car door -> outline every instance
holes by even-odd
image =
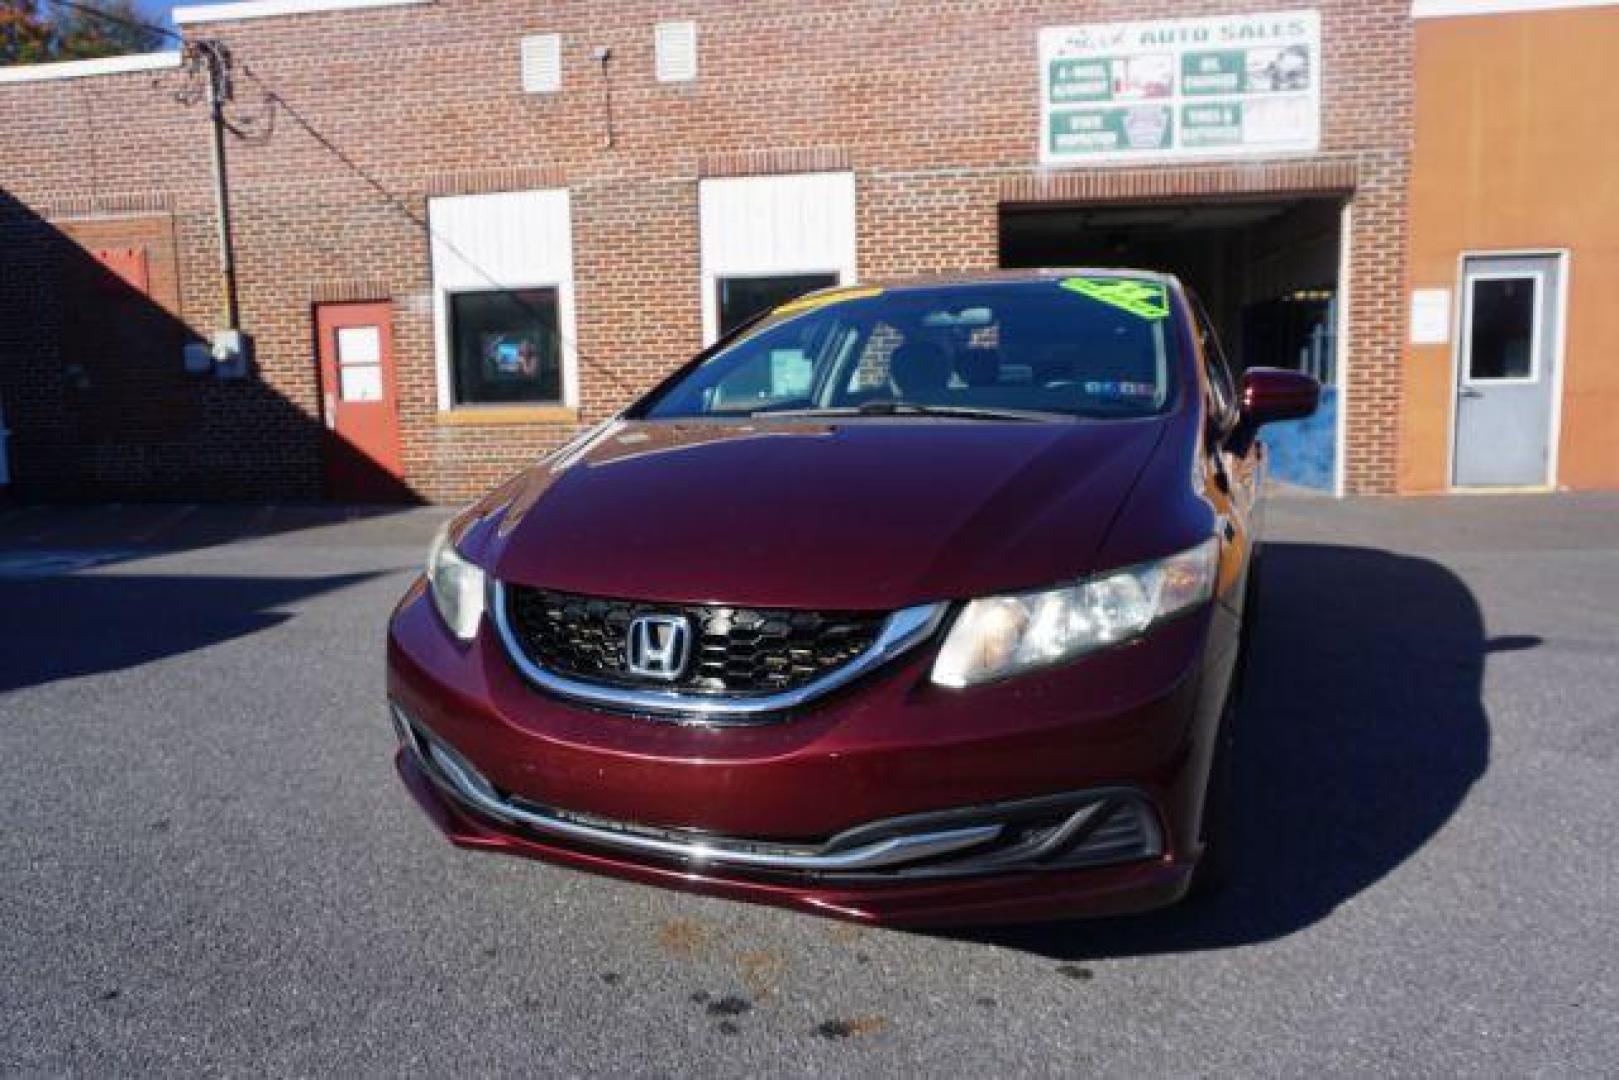
[[[1258,531],[1264,473],[1263,444],[1256,440],[1246,440],[1240,446],[1228,437],[1236,428],[1240,406],[1235,376],[1217,333],[1200,301],[1191,294],[1191,303],[1207,388],[1211,465],[1216,471],[1212,486],[1223,491],[1230,505],[1225,511],[1232,529],[1240,534],[1245,545]],[[1227,541],[1238,539],[1228,535]]]

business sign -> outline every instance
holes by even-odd
[[[1084,25],[1043,29],[1040,34],[1041,90],[1041,159],[1043,163],[1084,165],[1310,152],[1319,148],[1321,64],[1319,13],[1308,10],[1267,14]]]

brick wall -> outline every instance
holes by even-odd
[[[860,276],[995,266],[1000,203],[1245,194],[1280,190],[1353,192],[1349,481],[1354,491],[1392,490],[1411,102],[1409,0],[1323,1],[1324,147],[1316,158],[1284,163],[1065,172],[1039,169],[1037,29],[1050,24],[1275,10],[1277,3],[972,0],[800,3],[783,0],[520,4],[507,0],[442,0],[433,4],[204,25],[194,32],[225,39],[239,60],[325,136],[325,146],[283,113],[230,148],[244,327],[257,336],[261,378],[241,384],[183,380],[162,390],[187,401],[194,425],[147,436],[137,455],[162,464],[148,494],[318,497],[321,485],[318,377],[312,350],[312,301],[339,297],[392,298],[406,479],[424,498],[463,499],[617,408],[701,344],[696,190],[700,177],[831,167],[855,170]],[[556,184],[571,189],[582,397],[578,414],[529,423],[447,424],[437,413],[426,214],[429,196]],[[133,199],[157,200],[170,217],[178,255],[178,319],[194,333],[214,328],[218,301],[204,110],[178,101],[182,71],[0,86],[1,230],[64,227]],[[17,435],[14,470],[22,480],[54,477],[64,428],[60,347],[48,331],[53,303],[39,259],[6,239],[0,295],[0,392]],[[653,79],[652,24],[687,17],[699,23],[700,70],[695,84],[659,84]],[[563,35],[563,90],[527,96],[518,87],[517,38],[545,31]],[[608,45],[615,145],[604,146],[603,76],[590,51]],[[238,79],[238,112],[248,121],[269,115],[256,82]]]

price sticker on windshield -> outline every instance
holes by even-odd
[[[1167,292],[1162,284],[1132,279],[1116,278],[1090,278],[1076,277],[1060,280],[1059,286],[1148,320],[1160,320],[1168,317],[1169,312]]]

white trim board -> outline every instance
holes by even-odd
[[[1413,0],[1411,17],[1416,20],[1457,17],[1545,12],[1560,10],[1619,6],[1619,0]]]
[[[240,0],[236,2],[174,7],[172,14],[173,21],[180,26],[214,22],[247,20],[306,14],[428,4],[436,0]]]
[[[702,179],[699,185],[699,268],[704,345],[717,340],[719,328],[717,281],[722,278],[768,277],[818,273],[835,275],[839,284],[848,285],[856,280],[856,185],[853,171],[836,171]]]
[[[181,53],[177,51],[162,51],[77,60],[0,67],[0,84],[120,74],[178,68],[181,62]]]
[[[455,402],[451,361],[450,296],[457,293],[505,289],[556,288],[563,399],[558,404],[577,409],[580,402],[570,196],[567,189],[558,188],[430,198],[427,206],[431,230],[430,258],[433,280],[437,398],[439,412],[479,408],[476,404]]]

